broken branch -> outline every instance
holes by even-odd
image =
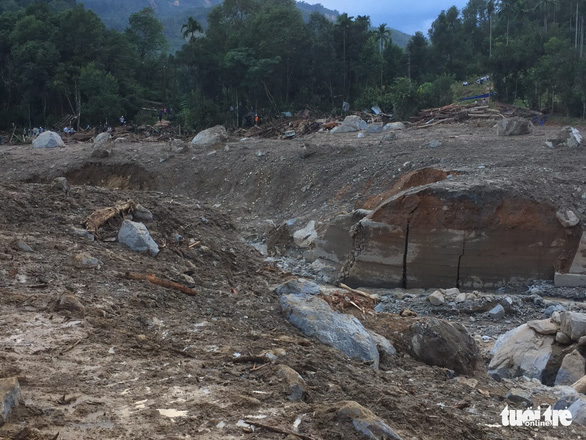
[[[98,231],[100,227],[116,216],[125,214],[134,211],[137,205],[131,200],[124,203],[118,203],[113,207],[109,207],[97,210],[88,216],[84,222],[84,225],[88,231],[98,236]]]
[[[263,424],[255,421],[250,421],[246,420],[248,421],[244,422],[250,425],[255,426],[266,429],[273,432],[282,434],[287,435],[291,435],[299,438],[303,440],[318,440],[317,438],[310,436],[302,434],[296,433],[296,432]]]
[[[370,294],[366,292],[354,289],[340,282],[339,287],[344,289],[352,293],[368,298],[372,300],[377,301],[380,299],[378,295],[372,294]]]
[[[161,286],[167,288],[178,290],[186,294],[193,296],[198,293],[194,290],[189,288],[179,283],[167,280],[162,279],[157,277],[153,274],[143,274],[130,272],[126,272],[126,278],[134,280],[145,280],[153,284]]]

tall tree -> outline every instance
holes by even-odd
[[[129,25],[126,29],[125,32],[129,39],[135,46],[142,60],[149,58],[154,58],[166,48],[166,41],[163,32],[163,24],[156,18],[155,13],[152,7],[147,7],[138,12],[130,15],[129,21]]]
[[[203,28],[199,22],[190,16],[188,18],[186,23],[181,27],[183,35],[184,39],[185,38],[189,37],[189,41],[194,41],[196,33],[202,33],[204,32]]]

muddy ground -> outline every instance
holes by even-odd
[[[397,357],[383,360],[379,372],[305,336],[285,320],[272,287],[294,276],[268,261],[248,243],[265,240],[272,227],[288,219],[325,222],[335,215],[368,205],[407,172],[428,166],[446,170],[449,178],[513,188],[562,208],[572,208],[584,218],[586,211],[586,154],[583,149],[548,149],[544,144],[560,127],[539,127],[529,136],[502,138],[489,126],[458,124],[398,132],[398,139],[384,141],[382,134],[364,136],[319,133],[295,140],[238,140],[212,148],[183,150],[170,143],[128,135],[116,143],[112,158],[91,159],[92,144],[71,142],[63,149],[34,150],[30,145],[0,145],[0,377],[19,376],[23,401],[0,430],[0,438],[39,439],[273,439],[296,438],[264,429],[243,427],[241,420],[252,420],[317,439],[363,439],[348,423],[335,419],[341,401],[355,400],[387,421],[403,439],[469,439],[586,438],[586,429],[575,425],[567,428],[506,428],[499,426],[506,393],[513,386],[525,386],[521,381],[495,383],[482,369],[474,376],[479,383],[453,379],[445,369],[423,365],[400,350]],[[91,212],[129,198],[153,211],[154,220],[146,224],[162,251],[157,257],[134,253],[114,240],[122,219],[116,219],[101,230],[99,240],[91,241],[76,229]],[[421,315],[432,314],[463,323],[479,341],[485,355],[497,335],[529,319],[540,317],[544,309],[523,298],[531,293],[531,286],[512,286],[504,290],[526,305],[509,319],[495,324],[481,314],[471,321],[470,316],[416,304],[413,308]],[[278,364],[285,364],[299,372],[309,387],[304,402],[290,402],[276,373]],[[189,286],[197,292],[194,296],[141,281],[128,279],[125,272],[148,273]],[[393,339],[394,313],[361,316],[365,325]],[[53,178],[65,175],[72,186],[68,196],[51,184]],[[552,404],[558,398],[542,386],[539,403]],[[536,280],[551,297],[560,293],[549,284]],[[269,350],[278,355],[273,363],[260,356]],[[84,265],[83,256],[97,258],[100,263]],[[441,146],[430,149],[431,140],[440,140]],[[584,298],[580,288],[573,297]]]

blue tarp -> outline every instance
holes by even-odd
[[[490,96],[490,94],[482,94],[484,95],[473,96],[475,97],[470,97],[460,98],[460,101],[473,100],[478,99],[489,98]]]

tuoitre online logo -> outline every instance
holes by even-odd
[[[572,425],[572,413],[568,410],[556,410],[549,407],[542,413],[541,408],[535,409],[531,408],[524,410],[519,410],[509,409],[508,404],[501,413],[501,422],[503,426],[519,427],[523,426],[536,427],[557,427],[562,426],[566,427]]]

